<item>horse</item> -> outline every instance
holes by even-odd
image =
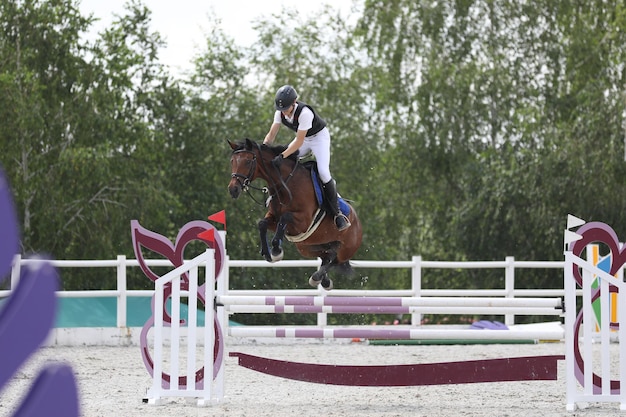
[[[334,269],[346,274],[353,272],[350,261],[361,245],[362,237],[362,227],[356,211],[350,203],[340,198],[340,207],[351,223],[350,227],[340,232],[335,225],[333,216],[328,214],[327,202],[321,202],[323,193],[315,184],[317,176],[315,162],[300,163],[297,154],[291,155],[277,168],[271,162],[274,157],[286,149],[285,145],[271,146],[246,139],[235,143],[228,141],[232,151],[230,162],[232,171],[228,189],[232,198],[236,199],[250,188],[266,192],[270,195],[265,204],[267,211],[263,219],[258,222],[262,256],[269,262],[277,262],[283,259],[282,241],[284,237],[294,244],[301,255],[307,258],[320,258],[322,262],[320,268],[309,277],[309,284],[316,288],[321,284],[322,288],[329,290],[333,288],[333,282],[329,276],[329,270]],[[268,184],[263,189],[254,187],[251,184],[258,177]],[[275,233],[269,247],[267,235],[268,229]]]

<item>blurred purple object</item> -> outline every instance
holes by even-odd
[[[18,253],[19,243],[19,237],[17,219],[8,182],[2,169],[0,167],[0,281],[2,281],[9,272],[11,268],[11,264],[14,256]]]
[[[32,417],[36,416],[47,417],[79,417],[79,404],[77,394],[77,387],[71,367],[64,364],[57,363],[46,366],[40,373],[37,378],[30,391],[17,410],[13,417]]]
[[[472,323],[471,328],[474,329],[478,329],[499,330],[508,330],[508,327],[504,324],[500,322],[494,321],[483,320]]]
[[[3,387],[30,356],[35,353],[45,340],[54,324],[57,309],[56,294],[59,284],[58,272],[49,261],[41,260],[21,267],[19,280],[0,309],[0,394]],[[70,366],[61,364],[44,365],[13,417],[76,417],[80,416],[77,386]],[[8,183],[3,172],[0,168],[0,282],[11,269],[13,259],[19,249],[18,223]],[[5,406],[7,401],[1,401]]]
[[[22,267],[22,272],[17,287],[13,289],[11,295],[0,311],[0,360],[2,364],[0,368],[0,386],[3,386],[29,356],[36,351],[45,340],[54,322],[56,311],[56,292],[58,285],[58,279],[56,270],[48,261]]]

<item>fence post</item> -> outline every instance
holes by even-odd
[[[565,302],[565,340],[566,372],[566,407],[567,411],[576,411],[577,389],[577,381],[575,377],[575,344],[574,339],[575,333],[574,329],[576,318],[576,304],[577,300],[576,285],[572,271],[574,264],[572,251],[565,251],[564,278]]]
[[[20,277],[21,269],[21,255],[17,253],[14,257],[12,268],[11,275],[10,289],[13,290],[16,288]]]
[[[320,312],[316,314],[317,322],[317,326],[327,326],[328,324],[328,320],[327,322],[328,314],[324,312]],[[318,285],[317,289],[318,293],[318,295],[323,296],[325,296],[327,292],[326,290],[321,289],[321,285]]]
[[[117,302],[117,327],[120,328],[127,327],[127,282],[126,259],[126,255],[117,255],[117,287],[118,291]]]
[[[229,290],[229,265],[230,259],[227,253],[226,246],[226,231],[218,231],[219,235],[222,239],[224,250],[224,256],[222,268],[219,276],[215,277],[216,281],[211,288],[215,289],[217,296],[227,295]],[[215,312],[217,319],[217,325],[221,330],[223,336],[228,334],[229,322],[229,314],[223,306],[217,306]],[[214,378],[216,382],[214,389],[214,395],[219,399],[223,398],[225,389],[224,382],[224,366],[221,366]],[[205,291],[207,291],[211,281],[210,277],[214,276],[214,273],[207,268],[208,263],[205,263]],[[210,299],[205,299],[205,310],[216,305],[214,296]],[[211,326],[211,323],[205,323],[205,326]],[[206,344],[210,344],[210,341],[205,341]],[[213,359],[210,363],[213,364]],[[214,334],[215,330],[211,333]]]
[[[229,291],[229,272],[230,268],[229,265],[230,259],[228,255],[225,255],[223,261],[223,269],[222,267],[221,275],[217,277],[217,288],[216,292],[218,296],[227,295]],[[219,312],[218,316],[223,324],[226,332],[228,331],[229,321],[229,317],[228,313],[222,307],[221,311],[218,307]],[[205,277],[208,277],[210,272],[205,263]],[[205,300],[205,304],[208,305],[212,300]]]
[[[326,326],[327,324],[327,314],[322,312],[318,313],[317,314],[317,326]]]
[[[230,266],[229,267],[230,259],[226,249],[226,242],[227,232],[219,229],[218,234],[222,240],[224,251],[224,259],[222,259],[222,269],[219,276],[216,277],[216,294],[219,296],[228,294],[230,286],[229,282],[230,274],[229,276]],[[229,313],[222,307],[217,307],[217,316],[225,333],[228,333],[229,321]],[[205,262],[205,285],[210,285],[206,277],[210,277],[213,272],[207,270],[207,265]],[[214,303],[214,300],[209,300],[205,300],[205,305],[209,305],[209,303]]]
[[[414,297],[421,297],[421,285],[422,265],[421,267],[422,260],[422,256],[413,256],[412,258],[413,266],[411,272],[412,289]],[[421,313],[411,313],[411,324],[416,326],[421,324],[422,317]]]
[[[505,258],[506,267],[505,268],[505,288],[506,298],[514,298],[515,282],[515,264],[514,266],[515,259],[512,255]],[[506,314],[505,317],[505,322],[506,326],[515,324],[515,314]]]
[[[204,316],[205,320],[204,333],[204,350],[203,354],[204,372],[204,377],[202,391],[202,399],[198,399],[197,405],[201,406],[205,406],[209,404],[213,398],[214,390],[213,384],[216,376],[214,373],[214,348],[217,336],[214,325],[216,314],[214,307],[215,305],[216,277],[214,273],[215,269],[215,256],[216,250],[212,249],[207,249],[205,253],[208,255],[206,265],[208,272],[205,278],[205,307]],[[224,392],[223,371],[220,375],[220,381],[217,381],[217,391],[220,395]],[[192,378],[189,374],[186,378]]]

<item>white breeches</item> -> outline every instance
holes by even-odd
[[[316,160],[320,178],[324,184],[332,179],[329,167],[330,161],[330,135],[328,129],[325,128],[316,134],[310,137],[306,137],[303,144],[299,149],[299,155],[303,157],[310,152],[312,152]]]

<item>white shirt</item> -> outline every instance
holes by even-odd
[[[314,116],[312,111],[307,107],[303,107],[303,108],[298,118],[298,130],[303,130],[308,131],[312,126]],[[282,123],[281,114],[283,112],[276,110],[274,117],[274,123]],[[293,123],[293,118],[299,105],[296,103],[294,110],[291,117],[284,116],[288,122]]]

